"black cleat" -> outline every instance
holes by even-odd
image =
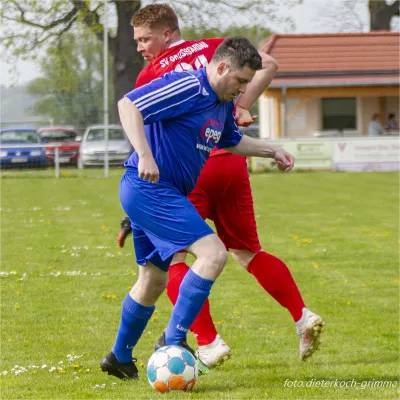
[[[129,217],[126,216],[122,218],[121,223],[121,227],[120,231],[118,235],[118,244],[120,248],[123,248],[127,237],[132,234],[132,230]]]
[[[134,358],[132,363],[120,363],[112,352],[110,352],[100,361],[100,365],[103,372],[107,372],[108,374],[116,377],[123,380],[127,380],[138,379],[138,370],[135,364],[138,361]]]
[[[186,340],[184,338],[179,342],[178,346],[182,347],[191,353],[196,360],[197,358],[197,357],[193,349],[188,345]],[[154,348],[155,350],[156,351],[161,348],[168,345],[165,342],[165,337],[164,332],[157,341]]]

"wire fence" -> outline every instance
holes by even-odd
[[[76,128],[56,127],[42,128],[38,130],[30,128],[17,128],[14,124],[14,128],[0,130],[0,165],[1,177],[11,176],[16,177],[33,176],[56,177],[84,175],[83,170],[92,170],[87,176],[108,177],[109,166],[122,169],[124,163],[133,151],[132,147],[120,125],[110,125],[106,127],[102,125],[95,125],[87,127],[83,135],[78,135]]]

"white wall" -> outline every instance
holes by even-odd
[[[308,137],[312,136],[314,132],[319,131],[321,127],[321,104],[320,99],[314,98],[307,101],[287,123],[287,138],[302,137]],[[287,104],[287,116],[291,116],[291,113],[302,100],[303,99],[288,99]]]
[[[371,119],[374,114],[379,114],[379,98],[377,97],[362,97],[361,99],[360,97],[361,107],[361,116],[358,117],[362,120],[361,121],[362,130],[361,134],[363,135],[367,135],[368,126]]]
[[[321,115],[321,99],[315,98],[310,100],[300,108],[294,116],[287,123],[287,128],[286,137],[291,138],[312,137],[315,132],[321,131],[322,118]],[[277,139],[277,135],[276,106],[276,100],[262,96],[259,102],[259,113],[260,137],[268,139]],[[358,128],[360,135],[366,135],[369,123],[373,114],[379,113],[379,97],[359,97],[357,104]],[[385,119],[390,112],[395,114],[398,122],[400,118],[400,110],[399,97],[386,97],[385,104]],[[287,101],[287,115],[290,115],[292,111],[301,100],[289,98]]]
[[[397,116],[396,117],[397,122],[399,122],[400,106],[399,101],[399,97],[386,97],[385,117],[385,122],[389,113],[393,113]]]

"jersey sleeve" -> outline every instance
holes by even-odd
[[[196,76],[186,72],[179,73],[173,72],[164,75],[162,78],[155,79],[152,82],[130,92],[125,96],[136,106],[141,113],[145,124],[150,124],[159,121],[176,117],[192,110],[200,95],[201,85]]]
[[[239,143],[243,136],[242,132],[239,129],[235,122],[234,113],[234,106],[232,102],[229,106],[229,110],[228,114],[221,137],[220,141],[217,143],[217,147],[221,149],[222,148],[227,148],[236,146]]]

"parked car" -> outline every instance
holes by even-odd
[[[84,166],[89,166],[104,165],[104,159],[106,144],[104,137],[104,125],[93,125],[86,128],[81,144],[78,162],[78,168],[84,168]],[[108,125],[108,155],[109,165],[114,165],[121,166],[129,156],[133,150],[131,145],[124,132],[121,126],[117,125]]]
[[[47,161],[44,148],[39,146],[40,140],[38,133],[35,129],[19,128],[0,129],[0,164],[1,168],[21,168],[21,167],[25,168],[29,167],[34,168],[47,168]]]
[[[42,143],[50,143],[59,146],[59,163],[65,165],[77,165],[78,161],[80,144],[78,133],[73,127],[64,127],[60,126],[58,127],[48,127],[39,129],[40,139]],[[55,147],[50,146],[46,146],[46,155],[49,165],[54,165],[55,159]]]

